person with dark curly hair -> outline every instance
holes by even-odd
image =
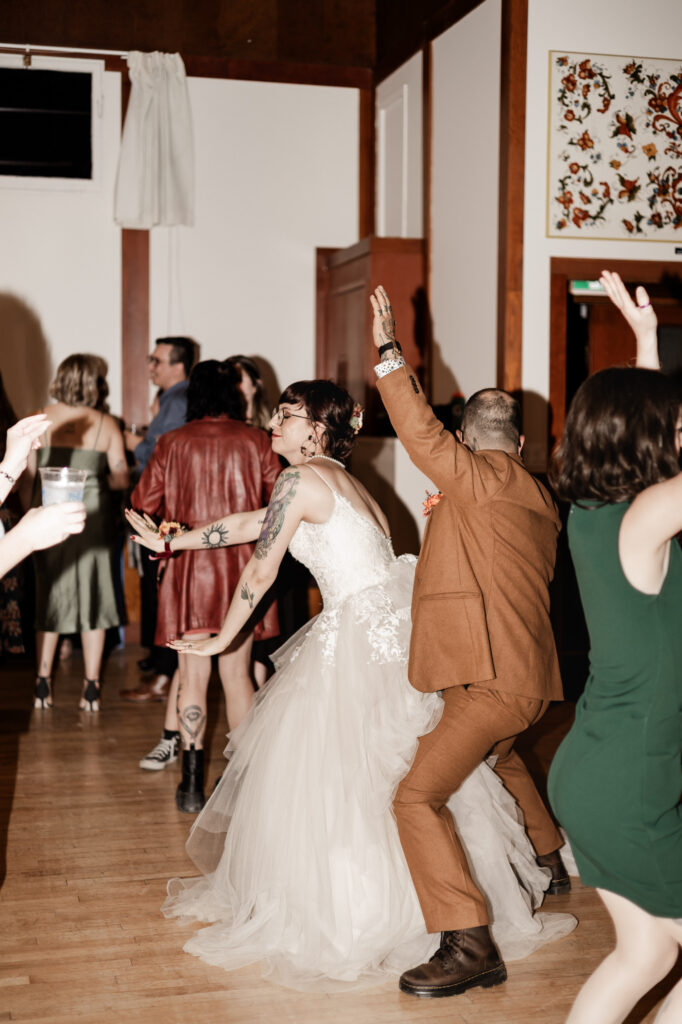
[[[604,271],[600,281],[638,340],[636,368],[617,367],[597,372],[581,385],[571,404],[549,477],[560,498],[570,502],[568,537],[590,637],[590,676],[576,709],[575,723],[557,751],[549,773],[549,796],[556,815],[566,829],[583,883],[596,887],[616,930],[616,947],[583,986],[568,1018],[569,1024],[620,1024],[640,998],[673,968],[682,946],[682,638],[679,621],[682,598],[682,553],[675,538],[682,529],[682,478],[679,461],[682,426],[682,395],[675,383],[658,372],[657,319],[644,287],[637,287],[635,303],[617,274]],[[656,1019],[671,1024],[682,1020],[682,982],[677,982]]]
[[[346,467],[363,414],[348,393],[330,380],[299,381],[284,390],[271,420],[273,450],[290,463],[277,480],[267,510],[231,516],[163,543],[139,516],[128,516],[140,540],[159,551],[166,545],[170,553],[195,549],[206,531],[220,545],[258,539],[238,582],[225,621],[211,640],[186,636],[171,643],[185,657],[207,658],[232,644],[275,579],[286,549],[312,572],[323,595],[323,610],[272,656],[277,670],[229,740],[227,768],[192,830],[186,849],[205,878],[171,881],[165,914],[215,922],[194,935],[185,948],[212,964],[229,969],[260,960],[269,976],[298,988],[377,984],[411,963],[414,956],[433,952],[438,939],[428,934],[401,848],[391,803],[397,785],[414,756],[419,736],[434,727],[442,712],[442,697],[413,690],[406,675],[415,558],[394,555],[384,512]],[[488,766],[481,763],[454,799],[453,809],[480,870],[479,879],[495,908],[496,936],[510,956],[518,958],[576,924],[570,915],[532,915],[548,882],[518,820],[516,806]]]

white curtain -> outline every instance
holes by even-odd
[[[191,113],[184,64],[179,54],[145,53],[135,51],[128,54],[128,68],[132,85],[122,138],[115,192],[115,221],[123,227],[144,229],[159,225],[192,225],[194,216],[194,149]]]

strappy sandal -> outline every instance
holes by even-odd
[[[89,713],[100,711],[100,682],[96,679],[93,680],[85,678],[84,681],[87,684],[79,703],[79,708],[91,712]]]
[[[34,693],[34,708],[45,709],[53,707],[51,696],[51,677],[37,675]]]

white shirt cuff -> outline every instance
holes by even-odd
[[[378,379],[385,376],[389,373],[405,365],[405,360],[400,354],[396,358],[388,359],[380,362],[374,366],[374,371]]]

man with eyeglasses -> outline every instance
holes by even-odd
[[[195,359],[196,344],[190,338],[178,336],[157,338],[153,353],[147,358],[150,380],[159,390],[159,409],[149,425],[142,441],[137,433],[127,429],[125,433],[126,448],[134,454],[138,473],[142,472],[150,457],[157,439],[163,434],[184,425],[186,417],[186,395],[188,378]]]
[[[182,336],[158,337],[153,352],[147,357],[150,381],[159,389],[158,408],[142,439],[136,431],[128,429],[124,432],[126,447],[134,455],[138,477],[142,473],[154,449],[156,442],[163,434],[183,426],[186,422],[188,377],[195,361],[197,345],[192,339]],[[149,561],[148,553],[144,550],[141,554],[141,643],[150,649],[150,655],[138,663],[141,669],[152,673],[151,681],[141,683],[137,688],[122,690],[121,697],[128,702],[139,704],[161,701],[167,696],[173,674],[178,663],[174,652],[154,645],[157,607],[157,563]]]

